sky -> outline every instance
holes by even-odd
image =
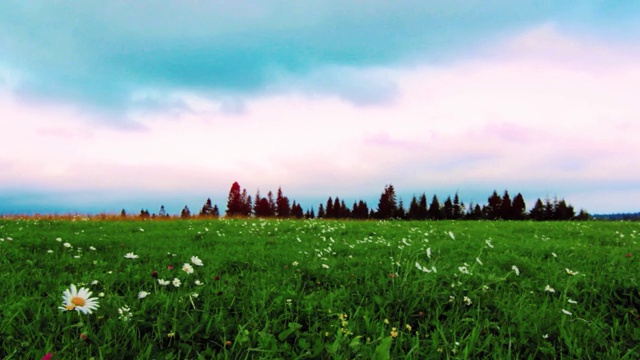
[[[438,196],[442,201],[457,192],[463,202],[485,204],[493,191],[523,194],[529,210],[537,198],[560,198],[591,213],[640,212],[640,2],[592,0],[465,0],[242,1],[155,0],[133,1],[6,1],[0,2],[0,214],[136,212],[143,208],[156,213],[161,205],[175,215],[186,205],[196,213],[209,197],[224,211],[230,186],[235,180],[251,194],[281,190],[308,210],[336,195],[348,204],[363,198],[374,209],[385,185],[392,184],[406,205],[414,195]]]

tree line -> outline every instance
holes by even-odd
[[[320,203],[316,214],[313,208],[304,211],[300,204],[284,195],[280,187],[275,195],[270,191],[263,197],[258,189],[254,198],[235,181],[228,194],[225,215],[229,217],[283,218],[311,219],[315,218],[330,219],[354,219],[365,220],[369,219],[388,220],[394,219],[401,220],[534,220],[538,221],[561,220],[587,220],[592,217],[584,210],[576,214],[575,208],[563,199],[538,199],[530,210],[527,209],[523,196],[519,193],[512,198],[506,189],[501,197],[495,190],[487,199],[487,204],[462,203],[457,192],[453,197],[449,196],[441,203],[435,194],[428,203],[425,192],[419,196],[413,195],[408,207],[397,196],[393,184],[386,185],[379,199],[376,209],[370,208],[364,200],[355,201],[350,207],[338,197],[329,197],[326,203]],[[220,209],[208,198],[199,212],[193,214],[186,205],[182,210],[179,218],[217,218],[221,216]],[[158,214],[151,214],[143,208],[138,216],[142,218],[166,218],[171,217],[162,205]],[[120,216],[127,217],[124,208]]]

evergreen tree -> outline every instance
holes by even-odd
[[[213,215],[213,208],[212,203],[210,198],[208,198],[202,208],[199,214],[199,216],[204,217],[212,217]]]
[[[519,192],[514,198],[512,204],[512,218],[515,220],[524,220],[526,216],[526,205],[523,197]]]
[[[544,216],[542,220],[553,220],[555,217],[555,210],[557,202],[557,198],[555,198],[553,202],[548,198],[545,200],[544,209]]]
[[[241,188],[238,182],[234,182],[231,187],[228,197],[227,207],[226,214],[228,217],[245,215],[244,212],[246,197],[246,189],[243,195]]]
[[[276,204],[273,198],[273,193],[270,191],[269,190],[267,197],[267,199],[269,207],[269,217],[272,217],[276,215]]]
[[[461,219],[463,218],[465,214],[465,210],[464,203],[460,203],[459,196],[458,192],[456,192],[453,201],[453,219]]]
[[[419,220],[420,218],[420,210],[418,201],[415,196],[413,194],[410,204],[407,216],[409,220]]]
[[[501,218],[501,210],[502,198],[496,193],[498,192],[494,190],[493,194],[488,198],[487,216],[489,216],[487,218],[491,220],[495,220]]]
[[[453,219],[454,217],[454,210],[453,203],[450,197],[451,196],[448,196],[444,203],[443,208],[444,215],[444,219]]]
[[[442,218],[439,201],[436,195],[434,195],[431,203],[428,210],[428,215],[431,220],[438,220],[442,219]]]
[[[323,217],[328,218],[335,218],[335,212],[333,206],[333,202],[332,197],[329,197],[326,204],[325,216]]]
[[[217,205],[214,205],[212,211],[212,217],[217,218],[220,216],[220,213],[218,208]]]
[[[545,207],[541,199],[539,198],[538,198],[534,206],[530,211],[530,215],[531,219],[537,221],[541,221],[545,220]]]
[[[419,205],[418,220],[424,220],[428,219],[428,210],[426,194],[424,193],[420,196]]]
[[[405,211],[402,199],[399,199],[398,204],[397,210],[396,211],[395,218],[404,220],[405,219],[407,218],[406,211]]]
[[[291,209],[290,205],[289,200],[286,196],[284,196],[282,191],[280,187],[277,192],[276,201],[276,216],[282,218],[286,218],[290,216],[291,214]]]
[[[583,221],[590,220],[591,218],[590,214],[585,210],[583,209],[581,209],[579,213],[575,218],[577,220]]]
[[[179,216],[183,219],[186,219],[191,217],[191,214],[189,209],[188,206],[185,205],[181,212],[181,216]]]
[[[512,202],[509,194],[507,190],[505,190],[504,194],[501,201],[499,213],[500,214],[500,218],[507,220],[511,220],[515,217],[513,213]]]
[[[317,217],[320,218],[326,218],[326,213],[322,203],[319,206],[318,213]]]
[[[385,186],[384,192],[381,194],[378,206],[377,215],[378,219],[390,219],[395,217],[398,209],[395,191],[394,186],[390,184]]]
[[[334,215],[333,217],[337,219],[343,217],[343,212],[342,210],[340,201],[338,197],[336,197],[333,204],[333,209]]]

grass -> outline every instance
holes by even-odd
[[[52,352],[52,359],[104,359],[127,358],[154,359],[361,359],[594,358],[640,359],[639,224],[624,222],[385,222],[242,220],[106,221],[13,219],[0,221],[0,296],[0,359],[39,359]],[[91,314],[60,310],[63,292],[71,284],[88,287],[101,306]],[[196,255],[204,262],[190,275],[180,269]],[[151,274],[155,271],[161,280],[181,279],[181,286],[161,286]],[[124,256],[131,252],[140,257],[132,260]],[[137,298],[140,291],[150,292],[146,298]]]

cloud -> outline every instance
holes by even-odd
[[[259,4],[242,1],[212,3],[174,0],[161,3],[113,1],[87,1],[80,4],[71,1],[37,4],[26,2],[7,2],[0,4],[0,47],[4,49],[0,62],[0,73],[8,69],[21,75],[12,90],[24,97],[66,103],[106,113],[114,121],[123,121],[127,112],[148,108],[149,103],[135,100],[143,91],[188,91],[216,99],[229,97],[243,100],[226,105],[224,110],[242,111],[240,104],[271,89],[288,92],[292,89],[310,94],[334,95],[358,105],[385,103],[394,97],[397,90],[393,82],[383,76],[368,78],[368,74],[355,69],[393,66],[412,58],[426,56],[431,61],[442,60],[466,50],[484,35],[520,29],[556,12],[557,8],[532,1],[520,2],[517,6],[506,0],[491,2],[464,2],[436,1],[427,4],[416,0],[391,3],[380,1],[349,2],[327,1],[319,5],[270,0]]]
[[[225,196],[232,181],[238,181],[252,193],[258,188],[264,192],[282,187],[288,195],[311,194],[321,197],[379,193],[385,184],[393,183],[397,190],[413,193],[465,190],[488,194],[494,189],[527,192],[527,196],[564,195],[580,208],[582,200],[596,211],[608,211],[608,202],[597,208],[605,188],[616,186],[615,193],[629,189],[629,202],[637,201],[640,173],[634,156],[640,149],[637,139],[640,109],[634,93],[640,86],[640,58],[633,43],[624,46],[568,36],[550,24],[486,44],[487,50],[476,57],[440,64],[426,63],[409,66],[323,67],[301,75],[281,75],[291,87],[282,86],[247,97],[182,88],[161,91],[151,86],[137,95],[152,111],[130,111],[126,115],[141,128],[134,132],[86,122],[84,112],[67,103],[27,102],[8,91],[0,92],[0,107],[4,112],[0,127],[11,130],[0,133],[0,162],[3,166],[0,188],[6,189],[21,186],[59,191],[105,191],[150,189],[158,193],[176,194],[184,191]],[[383,84],[380,88],[373,87],[373,103],[347,101],[343,98],[367,90],[368,84]],[[352,88],[348,86],[351,80],[363,82]],[[154,102],[171,106],[155,107]],[[558,44],[574,44],[566,49]],[[579,193],[572,187],[579,183]]]

